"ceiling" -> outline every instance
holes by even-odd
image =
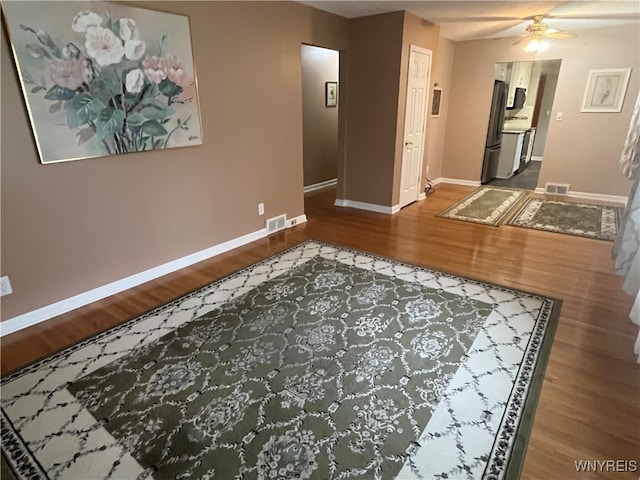
[[[483,0],[417,1],[355,1],[313,0],[300,2],[328,12],[348,18],[353,18],[395,11],[404,10],[440,26],[440,34],[451,40],[458,41],[518,36],[525,33],[525,29],[534,15],[544,15],[544,21],[550,27],[570,33],[587,29],[617,26],[633,23],[640,23],[640,0],[620,0],[598,1],[583,0],[561,1],[487,1]]]

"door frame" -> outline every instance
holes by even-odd
[[[427,138],[426,138],[429,107],[431,96],[431,91],[430,86],[433,55],[433,51],[410,43],[409,53],[407,60],[407,80],[405,88],[404,120],[401,141],[400,173],[399,177],[398,208],[401,208],[411,203],[420,199],[424,162],[424,153],[426,149]],[[411,65],[411,57],[414,52],[427,55],[429,56],[427,76],[426,76],[424,116],[421,135],[422,139],[420,148],[418,169],[419,175],[417,181],[416,198],[403,204],[400,200],[402,195],[402,172],[404,165],[405,145],[407,106],[409,95],[409,76]]]

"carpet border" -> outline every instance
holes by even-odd
[[[523,189],[499,186],[485,185],[481,185],[467,195],[436,215],[436,217],[483,225],[494,227],[498,227],[505,223],[505,221],[513,216],[513,212],[515,208],[523,203],[530,195],[531,191]],[[517,199],[514,203],[493,222],[489,223],[480,220],[456,218],[445,216],[450,210],[455,208],[470,197],[475,194],[480,190],[485,188],[505,190],[518,191],[522,193],[521,197]]]
[[[517,224],[513,223],[519,215],[523,214],[530,202],[536,200],[540,200],[543,202],[553,202],[564,203],[587,206],[606,207],[614,209],[614,215],[617,232],[621,224],[624,208],[615,206],[590,204],[582,202],[572,202],[564,200],[559,200],[537,197],[529,197],[521,206],[504,224],[510,226],[545,232],[561,234],[582,238],[586,238],[601,241],[612,242],[616,239],[610,239],[600,238],[592,235],[552,230],[553,229],[539,228],[535,228],[530,226]]]
[[[427,266],[408,261],[325,241],[309,238],[248,265],[235,270],[211,282],[183,294],[161,305],[128,319],[121,323],[103,330],[21,367],[2,377],[0,384],[10,382],[32,371],[57,358],[100,338],[125,328],[134,322],[139,321],[173,306],[177,302],[232,278],[249,268],[261,265],[309,243],[313,243],[325,247],[342,249],[351,253],[385,261],[395,265],[406,265],[469,282],[490,286],[505,291],[516,292],[551,302],[551,309],[542,343],[529,387],[509,458],[502,478],[517,479],[523,467],[528,443],[533,424],[536,409],[550,355],[563,301],[557,298],[472,277],[464,276],[442,269]],[[7,426],[4,409],[1,410],[3,429]],[[3,456],[6,450],[3,444]],[[33,461],[38,461],[32,456]]]
[[[546,371],[551,354],[553,343],[560,318],[562,304],[562,300],[553,300],[547,326],[542,342],[537,361],[535,365],[530,384],[529,391],[524,404],[521,418],[517,430],[510,458],[506,467],[504,478],[508,480],[518,480],[523,469],[531,433],[540,396],[543,388]]]

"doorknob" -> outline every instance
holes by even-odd
[[[405,146],[412,146],[413,144],[414,143],[410,141],[406,141],[408,142],[405,142]]]

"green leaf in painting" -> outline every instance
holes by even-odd
[[[141,127],[142,125],[146,120],[138,111],[127,116],[127,124],[130,126],[134,126]]]
[[[146,97],[148,98],[144,98],[141,102],[142,107],[150,107],[155,108],[161,110],[165,109],[167,107],[167,103],[154,98],[152,98]]]
[[[172,107],[165,107],[161,109],[158,109],[154,107],[145,107],[140,110],[140,113],[146,118],[152,120],[159,120],[171,116],[175,111]]]
[[[47,90],[43,87],[39,86],[36,86],[31,89],[31,93],[36,93],[42,90]]]
[[[109,78],[105,75],[100,75],[92,83],[90,87],[90,91],[93,97],[101,99],[106,104],[110,98],[121,93],[119,82],[114,81],[114,74]]]
[[[71,101],[67,113],[67,122],[70,128],[76,128],[96,119],[105,107],[105,105],[102,101],[87,94],[77,94]]]
[[[124,111],[118,110],[109,107],[102,110],[96,121],[96,133],[99,138],[102,139],[114,134],[116,132],[121,130],[124,122],[125,116]]]
[[[81,145],[85,143],[91,139],[95,134],[95,132],[90,127],[86,127],[77,131],[78,143],[78,145]]]
[[[44,98],[48,100],[68,100],[72,99],[76,95],[76,91],[55,85],[45,94]]]
[[[161,93],[168,97],[173,97],[180,94],[184,90],[180,86],[167,79],[163,79],[158,86]]]
[[[164,135],[168,133],[166,129],[158,122],[154,120],[150,120],[145,122],[142,126],[142,131],[149,135],[154,136],[160,136]]]

